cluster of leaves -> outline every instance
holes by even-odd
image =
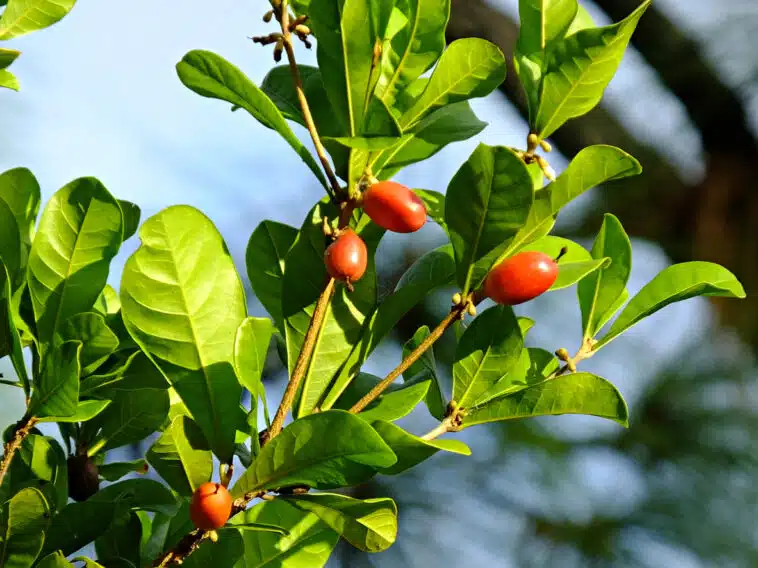
[[[219,54],[192,50],[176,65],[180,81],[198,94],[230,103],[278,133],[302,158],[329,194],[313,206],[300,228],[264,220],[252,233],[246,255],[248,279],[270,318],[249,317],[242,283],[221,234],[204,214],[189,206],[171,206],[141,224],[138,206],[113,197],[97,179],[78,178],[55,193],[36,223],[41,191],[32,173],[20,167],[0,175],[0,357],[9,356],[18,379],[4,383],[24,389],[28,402],[25,416],[6,432],[0,540],[0,564],[11,566],[69,567],[68,557],[92,541],[103,566],[146,566],[179,544],[191,529],[187,501],[197,487],[213,478],[214,457],[224,466],[237,458],[245,468],[230,490],[243,503],[253,495],[276,493],[229,520],[216,543],[204,539],[184,562],[220,566],[324,565],[340,536],[362,551],[383,551],[395,541],[398,511],[391,498],[358,500],[332,491],[359,484],[378,474],[396,475],[440,452],[471,453],[460,441],[415,436],[394,423],[422,404],[451,431],[487,422],[551,414],[582,413],[627,423],[627,409],[620,392],[607,380],[572,367],[666,304],[700,295],[744,297],[742,287],[725,268],[700,261],[667,267],[629,301],[626,286],[631,267],[631,245],[618,219],[608,214],[591,250],[550,233],[561,208],[597,184],[640,173],[638,161],[617,148],[595,145],[580,152],[562,174],[548,184],[533,151],[480,145],[459,169],[444,193],[416,190],[451,242],[421,256],[387,297],[378,298],[374,256],[384,232],[357,208],[348,223],[369,247],[369,268],[352,293],[340,285],[330,300],[298,392],[292,424],[261,445],[257,408],[261,404],[270,427],[261,373],[271,342],[292,375],[325,284],[323,220],[339,218],[341,197],[287,123],[309,124],[288,66],[274,67],[259,87]],[[463,39],[444,46],[449,0],[297,0],[291,7],[307,20],[317,42],[318,67],[298,66],[315,125],[349,196],[368,175],[385,180],[407,165],[427,159],[450,143],[472,137],[484,128],[467,101],[490,94],[505,77],[504,54],[484,39]],[[549,350],[524,346],[532,322],[505,306],[491,306],[469,322],[457,321],[452,393],[440,381],[431,350],[412,362],[402,378],[358,414],[348,410],[381,381],[360,368],[400,319],[433,290],[455,283],[464,298],[474,297],[491,267],[520,251],[535,250],[554,256],[566,249],[553,290],[576,285],[583,323],[582,350],[564,366]],[[519,74],[529,100],[531,134],[539,141],[595,105],[616,70],[630,36],[647,3],[619,24],[597,28],[575,0],[522,0],[522,29],[516,52]],[[91,460],[95,475],[111,483],[79,503],[68,502],[78,480],[68,478],[67,455]],[[141,246],[126,262],[119,292],[106,285],[110,261],[138,228]],[[0,23],[0,39],[38,20],[13,16],[25,6],[43,12],[41,0],[10,1]],[[141,461],[107,464],[106,452],[147,438],[160,433]],[[40,422],[57,422],[66,449],[35,427]],[[405,358],[431,336],[429,328],[420,328],[404,348]],[[124,477],[151,465],[164,482]],[[31,354],[31,372],[24,358],[24,348]],[[306,494],[291,487],[324,490]]]

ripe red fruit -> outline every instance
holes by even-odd
[[[190,505],[190,517],[193,523],[197,528],[207,530],[215,530],[225,525],[231,513],[233,502],[232,496],[225,487],[217,483],[208,482],[203,484],[197,488],[192,497]]]
[[[529,251],[517,254],[503,261],[489,272],[484,284],[484,293],[498,304],[509,305],[516,305],[530,300],[540,295],[549,289],[558,277],[558,265],[551,257],[541,252]]]
[[[354,282],[362,277],[367,267],[368,255],[366,246],[362,239],[350,229],[344,229],[340,236],[325,250],[324,259],[327,270],[331,277],[341,281]]]
[[[371,185],[363,194],[363,208],[367,215],[378,225],[390,231],[401,233],[410,233],[419,230],[426,222],[427,213],[423,201],[412,191],[404,185],[390,181],[382,181]]]

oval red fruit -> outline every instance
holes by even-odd
[[[345,229],[335,241],[327,247],[324,256],[326,268],[331,277],[341,281],[355,282],[363,276],[367,267],[368,255],[366,246],[362,239],[350,229]]]
[[[378,225],[390,231],[401,233],[408,233],[417,231],[426,223],[427,212],[423,201],[410,189],[406,186],[392,181],[382,181],[372,185],[363,193],[363,208],[367,215]]]
[[[517,254],[503,261],[489,272],[484,284],[484,293],[498,304],[509,305],[516,305],[530,300],[542,294],[552,286],[558,275],[558,265],[551,257],[541,252],[529,251]]]
[[[233,502],[232,496],[225,487],[217,483],[208,482],[203,484],[196,489],[192,497],[190,505],[190,517],[193,523],[197,528],[205,530],[215,530],[225,525],[231,513]]]

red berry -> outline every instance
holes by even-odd
[[[423,201],[412,191],[404,185],[390,181],[384,181],[373,184],[363,193],[363,208],[367,215],[378,225],[390,231],[401,233],[410,233],[419,230],[426,222],[427,213]]]
[[[528,301],[540,295],[549,289],[558,277],[558,265],[551,257],[541,252],[533,251],[519,253],[503,261],[489,272],[484,284],[484,293],[498,304],[515,305]]]
[[[327,270],[331,277],[341,281],[355,282],[361,278],[365,272],[367,265],[368,255],[366,246],[362,239],[350,229],[344,229],[340,236],[325,250],[324,259]]]
[[[208,482],[203,484],[197,488],[192,497],[190,505],[190,517],[193,523],[197,528],[207,530],[215,530],[225,525],[231,513],[233,501],[232,496],[225,487],[217,483]]]

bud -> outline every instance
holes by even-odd
[[[475,317],[477,313],[476,307],[473,303],[469,302],[467,306],[467,310],[469,315],[473,317]]]
[[[540,146],[545,152],[549,152],[548,153],[552,151],[552,147],[547,141],[543,140],[542,139],[539,143]]]
[[[462,297],[460,293],[455,293],[452,297],[452,302],[455,306],[460,305],[462,301]]]
[[[269,23],[272,19],[274,13],[273,10],[269,10],[269,11],[265,13],[263,17],[263,21],[266,23]]]
[[[209,534],[209,538],[213,543],[217,543],[219,538],[218,532],[214,530],[210,530],[208,534]]]

